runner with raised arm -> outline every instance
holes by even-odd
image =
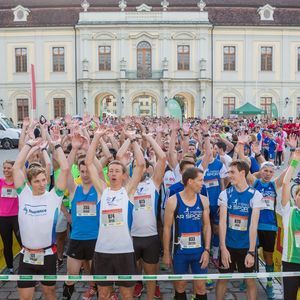
[[[142,177],[145,165],[145,161],[142,152],[134,134],[126,133],[127,137],[126,143],[131,145],[135,156],[136,164],[131,178],[124,187],[124,182],[127,178],[126,167],[116,160],[111,162],[108,167],[108,176],[110,180],[110,187],[108,188],[104,182],[98,177],[98,171],[93,162],[99,140],[107,131],[99,129],[95,132],[94,137],[87,154],[86,163],[93,184],[96,189],[100,203],[100,226],[96,246],[94,258],[94,270],[95,274],[108,275],[133,275],[137,273],[133,244],[130,232],[132,221],[132,215],[134,207],[134,203],[133,196]],[[120,286],[120,292],[123,300],[133,300],[133,290],[134,282],[121,281],[116,283]],[[109,299],[112,289],[113,282],[98,282],[99,300]]]

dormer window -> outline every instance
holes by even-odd
[[[14,22],[26,22],[27,20],[28,14],[29,16],[30,10],[27,8],[22,7],[24,6],[19,5],[18,6],[12,9],[14,16]]]
[[[258,12],[260,16],[260,20],[263,21],[274,21],[274,10],[277,8],[270,6],[272,5],[267,4],[264,6],[259,8],[258,11]]]

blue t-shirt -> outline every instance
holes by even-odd
[[[228,248],[241,249],[249,249],[250,244],[249,239],[249,230],[251,219],[252,211],[252,207],[261,207],[263,206],[261,201],[262,195],[252,187],[248,187],[245,191],[239,193],[233,185],[221,193],[219,199],[219,206],[223,205],[227,206],[227,221],[226,238],[225,243]]]
[[[250,157],[251,164],[250,171],[251,173],[255,173],[259,171],[260,170],[260,166],[255,158],[255,157],[250,156],[249,159]]]
[[[274,139],[269,139],[269,144],[268,142],[269,146],[269,153],[275,153],[277,143],[276,143]]]
[[[75,192],[74,197],[72,201],[71,212],[72,224],[71,239],[78,240],[93,240],[97,239],[98,235],[99,225],[99,221],[100,203],[98,200],[97,192],[93,186],[90,189],[87,194],[84,193],[82,185],[78,185]]]
[[[267,208],[260,211],[260,215],[258,227],[258,230],[274,231],[278,231],[276,213],[275,211],[276,207],[276,196],[277,198],[276,187],[274,181],[268,182],[264,182],[260,179],[257,179],[254,184],[253,187],[259,191],[263,196],[263,200],[265,201],[266,205]]]
[[[203,221],[203,212],[204,208],[199,194],[197,194],[197,198],[194,206],[187,206],[183,201],[179,193],[176,194],[177,201],[177,205],[174,213],[174,217],[175,235],[173,236],[174,242],[174,254],[192,254],[199,253],[203,252],[204,240],[202,237]]]

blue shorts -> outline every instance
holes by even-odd
[[[269,152],[268,156],[270,160],[271,159],[274,160],[275,158],[275,152]]]
[[[200,261],[203,251],[203,249],[201,252],[194,254],[174,254],[173,259],[173,266],[174,274],[189,274],[190,268],[192,274],[207,274],[208,270],[207,268],[203,269],[201,267]]]
[[[217,205],[212,206],[208,207],[210,208],[210,219],[212,224],[219,225],[219,206]]]

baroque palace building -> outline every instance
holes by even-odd
[[[267,110],[269,114],[296,118],[300,113],[300,0],[294,0],[154,0],[42,0],[0,0],[0,111],[18,123],[31,113],[31,65],[35,66],[37,98],[37,115],[43,114],[48,118],[60,117],[68,113],[81,114],[85,111],[98,115],[104,112],[119,115],[138,115],[163,116],[167,114],[166,106],[168,99],[174,98],[181,102],[186,117],[228,116],[231,110],[247,102]]]

